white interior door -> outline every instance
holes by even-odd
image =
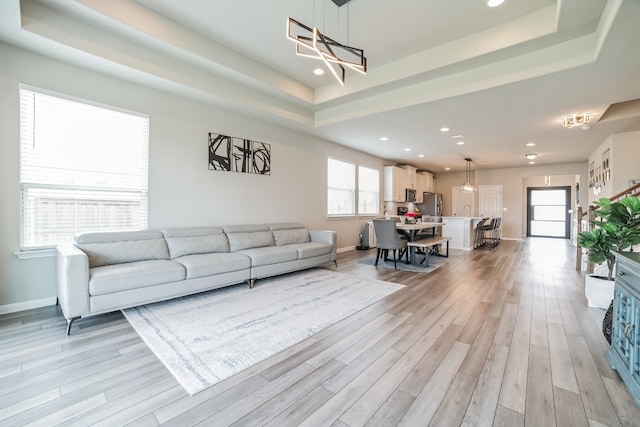
[[[501,217],[503,210],[502,185],[481,185],[478,190],[479,198],[479,216],[484,217]]]

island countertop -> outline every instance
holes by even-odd
[[[472,217],[466,216],[443,216],[440,218],[447,219],[466,219],[479,220],[484,218],[485,217],[481,217],[471,216]]]

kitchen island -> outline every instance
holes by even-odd
[[[443,216],[442,221],[444,224],[442,228],[442,235],[451,237],[450,248],[455,249],[471,250],[474,249],[475,231],[476,225],[484,218],[480,217],[448,216]]]

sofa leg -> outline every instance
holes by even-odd
[[[250,289],[253,289],[254,288],[256,279],[254,278],[252,278],[247,281],[248,284]]]
[[[75,320],[80,319],[80,316],[76,316],[78,317],[74,317],[67,319],[66,318],[67,323],[66,334],[68,336],[70,335],[70,331],[72,324]]]

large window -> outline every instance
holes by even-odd
[[[347,162],[329,158],[328,163],[328,215],[333,216],[340,216],[355,215],[355,165]]]
[[[22,219],[21,248],[26,249],[41,248],[72,241],[75,233],[90,230],[129,230],[147,228],[148,115],[52,95],[25,87],[20,87],[20,171]]]
[[[380,199],[380,182],[379,171],[374,169],[368,168],[363,166],[359,166],[358,171],[358,213],[362,215],[376,215],[379,213]]]
[[[328,161],[328,185],[327,189],[328,201],[328,216],[353,216],[357,214],[364,215],[375,215],[379,214],[380,194],[379,170],[359,166],[357,177],[356,174],[356,166],[351,163],[329,158]],[[356,213],[356,205],[358,209]]]

